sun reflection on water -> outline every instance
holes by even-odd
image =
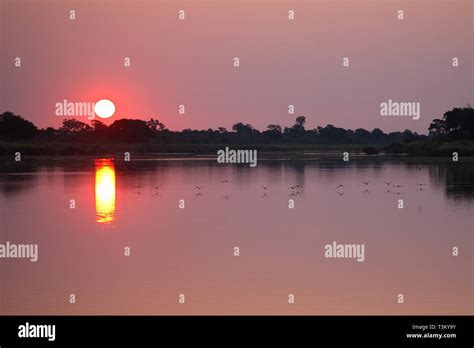
[[[112,159],[95,159],[95,190],[96,216],[97,222],[104,225],[109,225],[115,220],[116,200],[116,190],[115,169],[114,164]]]

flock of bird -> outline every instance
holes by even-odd
[[[399,184],[395,184],[394,185],[392,181],[384,181],[384,185],[385,184],[387,188],[385,192],[386,193],[391,193],[399,195],[404,194],[404,192],[402,192],[403,185]],[[362,181],[362,185],[363,184],[365,188],[362,192],[365,193],[370,193],[369,187],[370,181]],[[342,196],[344,193],[343,189],[344,185],[343,184],[339,184],[336,188],[336,192],[337,194]],[[424,191],[426,188],[426,184],[421,183],[417,183],[416,185],[417,187],[417,191]]]
[[[402,191],[403,185],[395,184],[391,181],[384,181],[384,183],[387,187],[386,193],[391,193],[399,195],[405,194]],[[289,196],[294,197],[298,195],[303,192],[303,187],[298,184],[289,186]],[[205,185],[195,186],[196,191],[194,196],[204,196],[203,190]],[[336,193],[340,196],[344,195],[344,184],[340,184],[336,186]],[[369,186],[372,183],[369,181],[361,181],[365,188],[361,193],[370,193]],[[262,197],[266,197],[269,192],[269,185],[261,185],[263,192]],[[426,184],[420,183],[416,183],[417,191],[424,191],[426,188]],[[159,189],[164,185],[155,186],[155,195],[159,195]],[[233,181],[226,179],[221,181],[221,183],[227,184]],[[140,196],[142,186],[135,186],[140,190],[137,192]],[[230,195],[224,195],[225,200],[226,199],[230,198]],[[418,171],[422,169],[421,166],[417,166]]]
[[[395,184],[391,181],[383,181],[387,188],[385,193],[390,193],[400,195],[405,193],[401,191],[405,186],[400,184]],[[289,190],[289,196],[292,197],[298,196],[299,194],[303,192],[303,187],[298,184],[287,187]],[[200,197],[204,196],[204,185],[194,186],[195,192],[195,196]],[[362,181],[363,186],[364,190],[361,193],[370,193],[371,181]],[[336,193],[340,196],[344,196],[344,185],[339,183],[336,187]],[[268,197],[270,185],[261,185],[262,190],[262,197]],[[426,184],[420,183],[416,183],[417,191],[422,191],[426,190]],[[154,187],[155,190],[154,195],[159,195],[159,189],[165,185],[159,185]],[[233,182],[227,179],[220,182],[226,184]],[[136,186],[139,190],[137,194],[142,194],[141,189],[144,187],[140,186]],[[230,198],[230,195],[224,195],[225,200],[226,199]]]

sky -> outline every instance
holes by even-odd
[[[171,130],[228,127],[238,122],[249,123],[262,131],[269,124],[292,125],[297,116],[306,115],[308,129],[329,124],[345,128],[380,128],[386,132],[409,129],[426,134],[430,122],[452,108],[474,105],[474,0],[377,1],[373,0],[295,1],[272,0],[180,1],[140,1],[122,0],[72,1],[0,0],[1,61],[0,112],[11,111],[35,123],[39,127],[59,127],[64,117],[55,115],[55,104],[64,100],[72,102],[95,102],[103,98],[112,100],[116,107],[116,114],[104,122],[108,124],[120,118],[160,119]],[[420,120],[409,117],[384,117],[380,115],[380,103],[390,101],[420,103]],[[453,56],[459,58],[459,67],[452,67]],[[288,114],[288,105],[295,105],[295,114]],[[21,57],[21,67],[15,67],[15,57]],[[124,67],[124,57],[130,57],[130,67]],[[349,67],[343,67],[343,57],[349,57]],[[180,9],[185,11],[185,20],[178,19]],[[296,14],[292,21],[287,17],[290,9]],[[240,67],[234,67],[234,57],[239,57]],[[398,10],[404,10],[404,19],[398,19]],[[185,105],[185,114],[179,114],[179,105]],[[70,19],[70,10],[75,10],[75,19]],[[75,117],[87,122],[87,117]]]

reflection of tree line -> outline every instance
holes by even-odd
[[[6,142],[29,141],[33,144],[57,142],[62,142],[66,145],[59,149],[40,148],[44,151],[52,150],[54,154],[74,154],[76,150],[81,154],[84,149],[74,148],[72,143],[94,144],[95,147],[88,147],[86,153],[93,154],[102,151],[102,145],[139,143],[143,152],[147,150],[146,144],[168,145],[173,144],[218,144],[245,144],[254,146],[267,145],[277,145],[281,147],[286,144],[355,145],[374,145],[365,149],[366,154],[376,153],[382,150],[391,153],[405,153],[434,154],[444,150],[447,154],[453,150],[445,145],[449,143],[474,140],[474,110],[470,106],[465,108],[456,108],[445,113],[442,119],[435,119],[429,126],[429,135],[420,135],[409,130],[386,133],[376,127],[371,131],[360,128],[353,130],[336,127],[332,125],[310,129],[305,129],[306,119],[303,115],[296,118],[294,125],[286,128],[276,124],[269,124],[264,132],[256,129],[251,125],[240,122],[233,125],[230,131],[223,127],[215,129],[199,130],[186,129],[179,131],[168,130],[164,124],[157,120],[121,119],[114,121],[109,127],[98,120],[92,120],[90,125],[76,119],[64,119],[61,127],[57,129],[50,127],[40,130],[32,123],[10,112],[6,112],[0,115],[0,139]],[[463,155],[474,154],[474,147],[471,142],[468,146],[456,143],[460,148]],[[173,148],[179,151],[179,146]],[[35,153],[34,149],[27,149]],[[150,147],[151,151],[157,149]]]
[[[380,171],[387,168],[386,166],[404,166],[405,170],[427,170],[433,187],[442,185],[448,198],[455,199],[474,199],[474,163],[459,163],[446,162],[442,163],[426,162],[420,167],[418,162],[414,162],[408,159],[390,160],[381,158],[373,159],[362,158],[345,163],[334,158],[333,160],[319,161],[262,161],[258,167],[268,172],[264,175],[283,178],[283,171],[292,171],[295,175],[295,180],[303,186],[308,179],[305,175],[305,171],[310,168],[322,169],[321,173],[326,173],[329,177],[346,170],[363,170]],[[202,166],[209,170],[222,170],[222,166],[217,165],[214,161],[193,161],[189,162],[181,161],[172,162],[162,161],[136,161],[127,163],[116,161],[116,171],[122,182],[134,183],[140,175],[152,173],[160,173],[160,177],[171,176],[173,169],[185,165],[192,171],[197,166]],[[28,174],[8,174],[13,169],[0,171],[0,192],[8,197],[31,189],[38,185],[39,176],[34,174],[47,168],[52,171],[71,172],[71,168],[64,164],[51,163],[51,167],[48,167],[38,161],[36,165],[30,164],[24,166],[22,172]],[[64,184],[73,186],[82,182],[77,176],[72,176],[64,173]],[[239,166],[231,166],[232,175],[236,184],[245,184],[244,179],[238,175]],[[244,165],[243,170],[249,170]]]
[[[38,178],[36,175],[32,174],[23,175],[19,174],[12,175],[6,174],[0,174],[0,192],[7,197],[13,196],[22,192],[27,191],[33,188],[37,185]]]
[[[470,199],[474,198],[474,163],[470,164],[456,164],[443,165],[437,165],[429,166],[430,179],[435,182],[439,182],[440,181],[444,183],[444,187],[447,197],[455,199],[470,198]]]

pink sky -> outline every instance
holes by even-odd
[[[55,115],[55,103],[65,100],[83,102],[109,98],[116,104],[117,112],[107,123],[119,118],[158,118],[172,130],[229,127],[241,120],[263,130],[268,124],[290,125],[299,114],[307,117],[307,129],[330,123],[345,128],[380,128],[385,131],[411,129],[425,134],[431,121],[453,107],[474,104],[474,86],[473,82],[474,0],[414,1],[155,1],[61,1],[1,0],[0,26],[2,38],[1,59],[0,112],[10,110],[32,121],[40,127],[59,126],[63,118]],[[421,103],[421,119],[381,117],[379,104],[388,100]],[[350,57],[350,68],[342,68],[342,57]],[[459,57],[460,66],[454,69],[451,64],[452,57]],[[186,11],[185,21],[177,20],[180,8]],[[398,9],[405,10],[405,20],[397,20]],[[233,68],[233,57],[240,57],[241,67]],[[288,104],[295,104],[296,114],[288,115]],[[14,67],[14,57],[21,57],[22,68]],[[178,114],[178,104],[185,104],[186,115]],[[131,67],[124,68],[123,58],[131,57]],[[291,22],[287,16],[291,8],[297,17]],[[76,10],[76,20],[69,20],[70,9]]]

